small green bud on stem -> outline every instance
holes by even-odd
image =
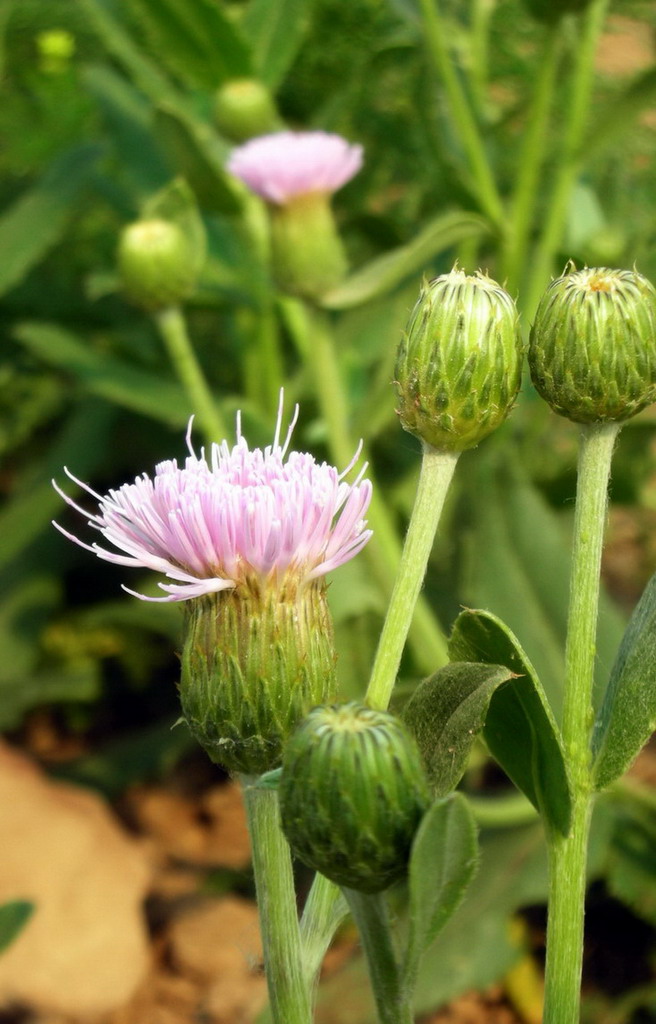
[[[196,286],[197,266],[190,242],[181,227],[173,222],[158,218],[139,220],[127,226],[122,232],[118,249],[118,268],[127,294],[135,304],[152,311],[176,305],[191,295]]]
[[[398,350],[395,374],[399,416],[403,427],[438,451],[459,452],[476,445],[504,421],[513,405],[521,382],[522,346],[517,313],[513,300],[498,284],[483,274],[469,275],[455,269],[423,286]]]
[[[273,98],[264,84],[255,79],[241,78],[227,81],[216,92],[214,98],[214,121],[220,132],[229,139],[236,142],[242,142],[250,138],[274,131],[280,122]]]
[[[600,268],[587,268],[580,271],[571,271],[551,282],[540,302],[530,336],[529,360],[534,386],[555,412],[576,422],[586,423],[624,421],[656,399],[656,290],[648,280],[635,271]]]
[[[430,801],[428,787],[416,745],[400,720],[391,714],[354,702],[348,704],[315,708],[301,724],[285,749],[280,789],[282,825],[288,840],[298,858],[336,883],[360,892],[381,892],[404,873],[413,837]]]
[[[292,587],[243,586],[188,602],[180,690],[182,709],[190,731],[214,761],[235,772],[256,776],[279,766],[284,743],[310,708],[332,697],[335,687],[335,657],[331,616],[327,607],[325,582],[317,581],[291,592]]]

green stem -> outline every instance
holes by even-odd
[[[323,959],[335,933],[348,914],[348,908],[339,888],[318,872],[315,877],[305,905],[301,921],[301,937],[303,948],[306,983],[311,990],[315,989]]]
[[[587,845],[592,805],[592,784],[590,766],[590,736],[593,719],[592,701],[602,547],[606,515],[608,483],[613,450],[620,424],[587,424],[582,429],[579,460],[566,651],[566,672],[562,732],[573,792],[573,813],[571,830],[567,838],[555,832],[550,837],[550,872],[544,1024],[577,1024],[579,1017],[580,985],[582,964]]]
[[[470,77],[472,90],[478,109],[481,114],[485,113],[489,63],[489,31],[490,21],[494,8],[495,0],[474,0],[471,12],[471,27],[470,31],[471,47],[471,60]]]
[[[444,86],[453,119],[458,131],[469,165],[474,187],[483,210],[495,225],[502,226],[504,218],[503,207],[490,166],[484,143],[465,91],[452,61],[437,0],[420,0],[424,26],[424,34],[435,69]]]
[[[395,682],[402,654],[425,573],[447,492],[453,476],[459,453],[439,452],[425,444],[423,454],[418,488],[398,571],[376,655],[366,698],[370,706],[387,708]]]
[[[312,1016],[310,992],[304,977],[299,924],[296,909],[296,899],[290,850],[280,826],[277,791],[254,787],[255,779],[243,775],[241,780],[252,848],[253,864],[264,954],[265,968],[274,1024],[311,1024]]]
[[[532,263],[532,272],[525,304],[526,311],[532,315],[553,268],[554,259],[561,241],[566,220],[573,187],[579,170],[581,155],[581,145],[586,124],[594,79],[594,61],[598,38],[602,28],[609,0],[593,0],[583,16],[581,37],[576,48],[576,60],[568,99],[564,106],[565,124],[550,202],[547,205],[544,227]]]
[[[282,306],[288,328],[296,335],[295,342],[313,376],[319,405],[328,433],[328,445],[333,462],[339,466],[348,465],[356,449],[356,443],[350,432],[347,402],[333,337],[327,317],[317,309],[311,312],[300,305],[289,300]],[[362,460],[369,462],[368,476],[373,486],[373,494],[367,514],[368,525],[373,530],[373,536],[365,551],[379,584],[386,595],[392,591],[401,554],[401,545],[388,508],[373,475],[369,454],[365,445],[362,450]],[[409,641],[417,664],[421,671],[433,672],[448,660],[444,636],[427,603],[421,597],[417,602],[410,630]]]
[[[343,891],[360,934],[367,961],[378,1013],[380,1024],[413,1024],[414,1019],[394,951],[386,902],[383,894],[364,894],[344,887]]]
[[[198,362],[189,337],[183,312],[179,306],[173,306],[154,313],[154,318],[165,344],[176,374],[188,396],[201,428],[208,442],[220,442],[228,436],[227,430],[210,391],[207,381]]]
[[[522,269],[525,265],[527,256],[526,248],[533,223],[539,177],[547,149],[549,116],[552,105],[560,52],[560,26],[558,22],[548,30],[543,52],[538,67],[538,75],[519,161],[519,167],[512,204],[512,214],[508,231],[504,270],[509,291],[514,292],[519,288]]]

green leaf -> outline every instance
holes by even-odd
[[[459,905],[477,867],[477,832],[472,813],[462,794],[453,794],[445,799],[436,801],[425,815],[414,839],[408,869],[409,901],[409,936],[404,968],[405,975],[414,976],[420,957],[428,945],[432,943]]]
[[[18,936],[30,918],[35,908],[32,902],[25,900],[14,900],[0,904],[0,953],[7,949]]]
[[[232,20],[225,14],[216,0],[130,0],[130,5],[151,40],[152,49],[169,69],[191,88],[214,89],[229,78],[250,76],[251,70],[248,49]]]
[[[128,73],[136,86],[146,94],[154,102],[158,102],[167,97],[174,98],[175,92],[166,77],[161,74],[156,63],[152,62],[139,48],[123,25],[112,16],[103,0],[78,0],[90,23],[105,47],[109,55],[116,59]]]
[[[13,335],[34,354],[51,365],[74,375],[94,394],[136,412],[172,426],[182,426],[187,422],[192,411],[188,399],[177,384],[126,364],[116,358],[94,351],[89,344],[72,333],[54,324],[25,322],[15,326]]]
[[[445,796],[453,790],[464,773],[471,748],[477,735],[483,728],[491,699],[495,691],[512,678],[512,671],[504,666],[479,663],[456,663],[445,666],[418,686],[403,710],[402,717],[415,737],[425,763],[429,780],[437,796]]]
[[[106,449],[111,421],[111,407],[94,399],[87,399],[68,418],[39,466],[38,473],[30,475],[28,485],[16,487],[13,497],[0,512],[0,566],[5,567],[10,561],[23,555],[26,548],[39,536],[62,505],[62,501],[53,488],[51,482],[52,477],[61,473],[62,467],[68,461],[82,477],[97,465]]]
[[[653,853],[656,848],[656,808],[646,806],[624,794],[612,795],[615,815],[607,874],[607,884],[611,893],[627,905],[641,918],[656,928],[656,858]]]
[[[625,90],[611,101],[603,103],[603,108],[596,120],[590,126],[589,131],[582,147],[581,153],[587,163],[598,158],[599,154],[609,145],[616,144],[627,131],[635,131],[636,120],[643,111],[650,108],[656,99],[656,69],[651,68],[634,79]]]
[[[250,44],[254,69],[263,82],[273,89],[280,83],[298,51],[306,29],[308,20],[308,0],[279,0],[273,4],[270,0],[251,0],[246,9],[242,23],[244,33]]]
[[[93,169],[103,149],[94,144],[84,144],[66,152],[53,163],[39,182],[25,192],[0,218],[0,295],[22,280],[29,270],[42,259],[59,240],[78,201],[80,193],[89,182]]]
[[[462,603],[470,607],[491,608],[517,633],[521,633],[523,642],[558,719],[562,701],[571,547],[568,529],[532,483],[513,465],[503,441],[503,427],[497,438],[492,438],[476,452],[476,459],[461,462],[461,503],[457,513],[469,528],[461,531],[465,566],[459,588]],[[622,617],[606,595],[601,593],[597,640],[595,693],[605,686],[624,628]]]
[[[456,620],[449,642],[449,654],[452,659],[467,662],[475,658],[493,665],[504,664],[513,674],[510,684],[493,693],[485,723],[484,737],[492,754],[508,775],[553,827],[567,835],[571,817],[571,792],[560,733],[548,701],[533,667],[511,630],[496,616],[489,612],[466,610]]]
[[[119,174],[128,181],[137,195],[148,194],[160,187],[170,178],[170,173],[152,130],[152,108],[150,102],[122,76],[108,66],[97,65],[84,68],[82,76],[87,89],[96,100],[107,124],[118,159]]]
[[[345,309],[365,303],[393,289],[409,276],[426,270],[437,255],[466,239],[480,237],[489,231],[488,223],[477,215],[461,211],[451,211],[436,218],[409,243],[381,256],[354,273],[344,282],[322,299],[322,304],[331,309]]]
[[[656,728],[656,574],[648,584],[629,622],[612,669],[606,693],[595,723],[593,734],[593,774],[596,788],[603,789],[625,772]]]
[[[154,129],[158,139],[178,171],[190,184],[202,207],[213,212],[224,213],[237,213],[241,207],[242,188],[226,172],[225,165],[229,150],[214,130],[208,125],[195,119],[174,105],[162,103],[156,108]]]

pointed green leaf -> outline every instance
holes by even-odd
[[[91,27],[96,33],[109,54],[119,63],[130,76],[135,85],[147,95],[155,103],[166,97],[172,97],[176,94],[170,82],[159,70],[157,64],[153,62],[140,50],[127,30],[110,12],[103,0],[79,0]]]
[[[489,612],[466,610],[456,620],[449,642],[449,654],[452,659],[466,661],[476,658],[496,665],[503,664],[514,674],[510,684],[494,693],[485,723],[484,737],[492,754],[510,777],[552,826],[567,835],[571,816],[571,794],[560,732],[545,694],[534,669],[514,634],[499,618]]]
[[[424,761],[430,782],[437,796],[445,796],[453,790],[464,773],[471,748],[478,733],[483,729],[490,702],[496,690],[512,678],[512,671],[504,666],[464,662],[447,665],[419,685],[404,708],[402,717],[415,737]]]
[[[626,771],[656,728],[656,574],[648,584],[630,620],[616,658],[603,702],[598,714],[593,734],[593,770],[596,789],[603,789]]]
[[[31,916],[34,910],[34,904],[26,900],[14,900],[0,905],[0,953],[7,949],[17,937]]]
[[[425,270],[437,255],[466,239],[480,237],[490,229],[487,222],[477,215],[462,211],[451,211],[436,218],[409,243],[381,256],[354,273],[335,289],[322,298],[322,304],[331,309],[347,309],[370,301],[396,287],[406,278]]]
[[[302,40],[307,24],[308,0],[279,0],[275,4],[268,0],[251,0],[246,9],[242,24],[244,32],[250,43],[254,69],[265,84],[273,88],[280,83],[296,54]]]
[[[413,975],[423,952],[436,937],[459,905],[476,870],[478,849],[476,825],[466,800],[461,794],[453,794],[445,799],[436,801],[425,815],[414,839],[408,869],[409,903],[409,931],[407,951],[404,967],[405,975]]]
[[[29,189],[5,211],[0,219],[0,295],[4,293],[23,278],[28,271],[43,258],[53,245],[58,242],[98,159],[102,152],[102,147],[92,144],[85,144],[68,151],[54,161],[41,180]]]
[[[213,89],[229,78],[248,76],[251,72],[248,50],[232,19],[230,19],[216,0],[129,0],[137,20],[144,28],[159,59],[180,79],[193,88]]]
[[[75,375],[92,393],[131,410],[173,426],[181,426],[186,423],[192,410],[189,401],[178,384],[132,366],[118,359],[94,350],[87,341],[54,324],[29,322],[20,324],[14,329],[13,336],[36,355],[51,365]]]
[[[203,208],[217,213],[237,213],[241,207],[240,186],[226,173],[225,166],[229,150],[210,126],[195,119],[173,105],[161,103],[155,113],[155,133],[163,148],[168,154],[178,173],[188,181]]]
[[[108,128],[114,150],[118,158],[118,169],[121,178],[126,180],[137,195],[146,194],[162,186],[172,176],[152,130],[152,108],[150,102],[122,75],[108,66],[96,65],[83,69],[83,80],[87,89],[96,100]]]

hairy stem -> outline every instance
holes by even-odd
[[[277,1024],[311,1024],[312,1017],[310,989],[304,977],[300,931],[296,908],[296,901],[290,849],[281,830],[277,791],[255,787],[255,779],[244,775],[241,780],[252,848],[253,864],[264,954],[265,967],[273,1022]]]
[[[379,643],[366,696],[367,703],[375,707],[386,708],[391,696],[416,603],[419,595],[447,492],[453,476],[459,453],[439,452],[425,444],[423,454],[418,488],[399,567]]]
[[[590,737],[593,719],[592,701],[601,561],[612,453],[619,429],[616,423],[585,425],[581,434],[567,635],[565,688],[562,732],[573,792],[573,813],[571,830],[567,838],[554,831],[549,837],[550,873],[544,1024],[576,1024],[579,1020],[580,986],[582,968],[587,845],[592,805],[592,783],[590,769]]]

